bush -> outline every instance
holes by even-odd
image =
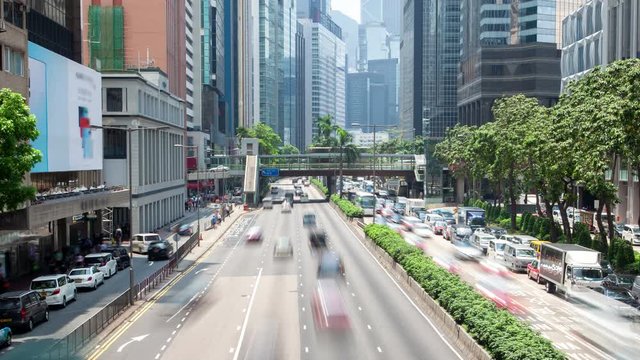
[[[321,191],[322,191],[325,196],[327,196],[329,193],[329,189],[320,181],[316,179],[313,178],[309,181],[313,184]]]
[[[509,219],[502,219],[498,222],[500,226],[501,227],[505,229],[509,229],[511,226],[511,220]]]
[[[522,221],[523,217],[520,215],[516,215],[516,229],[519,229],[522,223]]]
[[[504,208],[502,209],[501,209],[499,217],[501,219],[505,219],[510,218],[510,216],[509,212],[507,212]]]
[[[631,244],[624,240],[620,239],[614,239],[612,246],[611,252],[610,252],[613,256],[612,262],[615,268],[621,270],[626,269],[627,267],[635,262],[635,256],[633,248]]]
[[[586,225],[582,223],[576,223],[573,227],[573,241],[577,244],[586,247],[591,248],[591,243],[592,241],[590,233]]]
[[[340,198],[339,194],[335,194],[331,196],[331,200],[338,205],[338,206],[345,215],[350,218],[356,218],[363,217],[364,213],[362,208],[356,205],[345,199]]]
[[[449,313],[457,323],[463,326],[476,341],[488,351],[492,358],[500,360],[521,359],[566,359],[565,355],[553,347],[550,341],[546,339],[532,329],[509,312],[499,309],[490,301],[484,298],[469,285],[464,282],[456,275],[450,273],[440,267],[430,258],[423,255],[421,251],[405,242],[401,236],[383,225],[371,224],[365,227],[365,234],[395,259],[413,279],[417,281],[425,291]]]
[[[524,212],[522,216],[522,221],[520,225],[519,229],[522,230],[526,229],[527,226],[531,216],[531,214],[527,212]]]

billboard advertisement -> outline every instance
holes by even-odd
[[[42,161],[34,166],[32,172],[48,172],[94,170],[102,169],[103,155],[102,133],[91,129],[93,125],[102,126],[101,81],[100,73],[57,54],[30,41],[28,45],[30,82],[29,97],[29,105],[37,120],[37,125],[40,135],[33,143],[34,147],[41,151],[43,155]]]

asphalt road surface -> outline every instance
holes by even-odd
[[[423,315],[400,290],[383,269],[360,243],[351,230],[326,204],[296,204],[290,214],[281,214],[279,204],[271,210],[261,210],[247,217],[193,267],[185,271],[182,278],[168,287],[164,295],[151,304],[108,346],[103,345],[89,359],[350,359],[462,359],[459,350],[451,347]],[[327,231],[330,251],[344,259],[345,277],[339,279],[339,288],[350,319],[350,329],[336,332],[316,327],[311,302],[317,279],[317,259],[308,246],[308,235],[302,224],[302,216],[308,212],[315,213],[319,224]],[[289,236],[295,253],[289,258],[273,258],[274,241],[280,236]],[[252,225],[261,226],[264,232],[263,242],[256,244],[247,244],[242,233]],[[292,186],[279,184],[284,189]]]

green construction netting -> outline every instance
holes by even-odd
[[[124,15],[122,6],[112,7],[105,7],[92,5],[89,9],[89,43],[91,66],[98,70],[124,70]]]

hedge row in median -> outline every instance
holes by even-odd
[[[317,179],[312,178],[310,181],[313,184],[322,192],[325,196],[329,194],[329,190],[328,189],[322,182]]]
[[[490,301],[484,298],[470,286],[462,281],[458,276],[450,273],[436,264],[430,257],[425,257],[422,251],[404,241],[401,236],[384,225],[370,224],[364,228],[366,235],[389,254],[397,263],[401,265],[410,276],[420,284],[422,288],[450,314],[458,324],[462,325],[478,344],[484,347],[494,359],[503,360],[544,359],[566,359],[565,355],[553,347],[550,341],[540,335],[507,311],[499,309]]]
[[[364,213],[363,209],[360,207],[355,205],[349,201],[341,198],[338,194],[333,194],[331,197],[331,201],[335,203],[347,217],[352,218],[359,218],[363,217]]]

